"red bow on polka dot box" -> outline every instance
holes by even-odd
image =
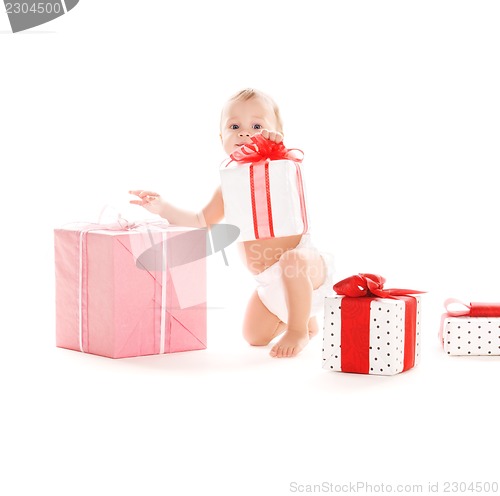
[[[468,305],[456,299],[451,298],[444,301],[446,312],[441,318],[440,339],[445,352],[449,355],[462,355],[489,356],[500,355],[500,303],[472,303]]]
[[[394,375],[405,371],[415,366],[419,361],[420,338],[420,315],[421,297],[416,295],[424,292],[407,289],[383,289],[385,279],[379,275],[369,274],[358,274],[338,282],[332,287],[338,296],[325,297],[323,367],[328,370],[375,375]]]

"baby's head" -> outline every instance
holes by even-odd
[[[253,89],[244,89],[231,97],[224,106],[221,114],[220,135],[224,151],[229,155],[239,147],[244,144],[250,141],[250,137],[263,129],[283,133],[283,127],[279,109],[274,100],[263,92]]]

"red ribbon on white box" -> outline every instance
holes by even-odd
[[[470,302],[472,303],[467,304],[458,299],[450,298],[444,301],[444,305],[448,316],[453,317],[465,316],[476,317],[500,317],[500,303]],[[450,305],[460,305],[466,309],[452,309]]]

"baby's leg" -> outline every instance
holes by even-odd
[[[285,330],[286,325],[262,303],[256,291],[252,295],[247,306],[243,326],[243,336],[249,344],[256,346],[265,346],[273,339]]]
[[[296,356],[307,344],[309,340],[309,333],[308,328],[315,326],[310,320],[312,301],[312,292],[324,282],[326,275],[326,269],[323,259],[317,250],[304,248],[287,251],[281,258],[279,262],[281,266],[286,298],[288,314],[288,327],[284,335],[271,350],[271,356],[280,358]]]
[[[254,292],[251,297],[246,310],[243,327],[243,333],[244,337],[248,343],[254,346],[265,346],[276,337],[285,331],[286,325],[275,315],[267,309],[258,296],[257,292]],[[310,317],[308,324],[308,330],[309,338],[314,337],[318,332],[318,324],[315,317]]]

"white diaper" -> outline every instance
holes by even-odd
[[[280,264],[277,262],[271,266],[255,276],[255,278],[258,284],[257,289],[258,296],[271,313],[275,314],[282,322],[287,323],[288,317],[288,312],[286,302],[285,290],[282,278],[282,270]],[[315,315],[323,310],[325,295],[334,294],[332,287],[333,285],[333,255],[325,252],[318,252],[324,261],[327,273],[323,284],[312,292],[312,301],[311,316]],[[296,248],[306,248],[318,251],[312,244],[309,234],[304,234]]]

